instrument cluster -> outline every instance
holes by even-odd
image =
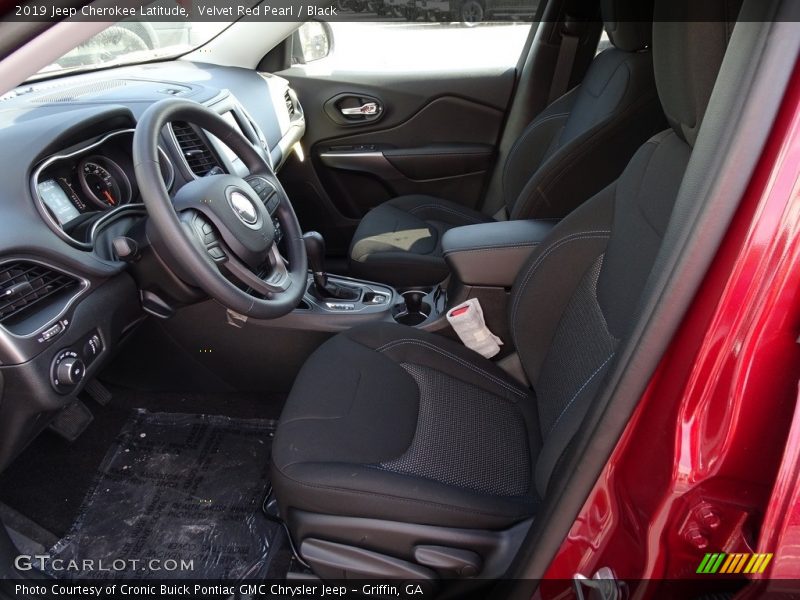
[[[131,146],[133,135],[132,129],[109,133],[96,141],[76,150],[48,157],[35,171],[33,182],[34,192],[49,216],[67,233],[101,217],[106,213],[127,205],[140,202],[134,174]],[[174,168],[163,149],[159,148],[162,176],[168,190],[172,187],[174,180]]]

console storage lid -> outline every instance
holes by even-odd
[[[454,276],[462,283],[470,285],[508,288],[512,286],[517,275],[537,245],[543,241],[555,224],[553,220],[515,220],[511,221],[484,223],[453,228],[445,233],[442,240],[443,254]]]

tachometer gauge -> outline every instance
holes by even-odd
[[[112,161],[103,157],[95,156],[84,159],[78,166],[78,176],[81,188],[91,202],[103,210],[114,208],[129,202],[131,194],[131,187],[128,178],[119,166]]]

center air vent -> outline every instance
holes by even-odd
[[[42,265],[28,261],[14,261],[0,264],[0,324],[17,323],[32,314],[37,307],[42,307],[61,298],[68,292],[77,289],[80,284],[79,280],[71,276]]]
[[[295,105],[292,97],[289,90],[286,90],[284,97],[287,110],[290,118],[294,116],[296,111]]]
[[[216,158],[209,147],[194,128],[186,122],[173,122],[172,127],[176,140],[186,161],[188,166],[193,173],[199,177],[203,177],[214,168],[220,166]]]

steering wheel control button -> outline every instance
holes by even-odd
[[[277,191],[274,185],[262,177],[256,177],[246,180],[272,213],[278,202],[277,195]],[[273,209],[269,207],[273,205]]]
[[[208,254],[216,261],[224,261],[227,257],[223,250],[219,246],[216,246],[208,248]]]

